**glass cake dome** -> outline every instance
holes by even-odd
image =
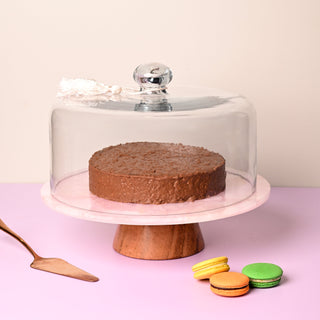
[[[105,85],[92,80],[76,79],[62,79],[57,100],[52,110],[50,123],[51,163],[50,182],[51,194],[56,200],[75,208],[101,213],[124,214],[134,214],[174,215],[207,211],[235,204],[249,197],[255,192],[256,180],[256,117],[254,108],[243,96],[216,89],[189,87],[180,87],[169,84],[172,79],[172,71],[167,67],[157,62],[138,66],[134,72],[134,78],[138,85],[136,89]],[[120,203],[96,197],[89,190],[88,161],[97,150],[129,142],[149,142],[172,143],[201,147],[220,154],[224,157],[226,164],[226,187],[225,191],[213,197],[192,202],[160,205]]]

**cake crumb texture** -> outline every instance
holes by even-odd
[[[205,198],[222,192],[225,188],[225,161],[222,156],[201,147],[189,146],[181,144],[149,142],[134,142],[108,147],[94,153],[89,162],[89,187],[91,192],[100,197],[114,201],[153,204],[157,204],[191,201]]]

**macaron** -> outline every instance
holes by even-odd
[[[231,297],[240,296],[246,294],[249,290],[249,278],[245,275],[241,273],[237,272],[222,272],[214,275],[210,277],[210,288],[212,292],[218,295],[223,296]]]
[[[192,267],[192,271],[194,272],[194,278],[199,280],[208,279],[213,275],[217,273],[229,271],[230,267],[227,263],[228,262],[228,258],[224,256],[220,257],[210,259],[200,262],[196,264]]]
[[[258,288],[267,288],[277,286],[280,282],[283,272],[283,270],[278,266],[274,264],[268,263],[254,263],[245,266],[242,270],[243,274],[249,277],[250,281],[250,286]]]

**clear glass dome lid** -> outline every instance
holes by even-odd
[[[254,107],[242,96],[217,89],[175,86],[171,82],[174,73],[166,66],[158,63],[149,63],[137,67],[132,75],[138,84],[137,88],[130,88],[106,85],[92,80],[76,79],[62,79],[57,99],[52,109],[50,126],[51,148],[51,192],[53,197],[63,203],[76,208],[105,215],[151,216],[183,216],[187,214],[195,215],[200,212],[205,212],[232,205],[249,197],[255,192],[256,180],[256,117]],[[225,190],[217,195],[200,200],[157,205],[151,204],[121,203],[99,197],[92,193],[89,186],[89,161],[95,153],[107,148],[131,143],[153,143],[179,145],[195,148],[199,147],[213,153],[217,153],[225,159],[226,178],[225,183]]]
[[[172,71],[165,65],[158,63],[149,63],[138,66],[134,71],[133,77],[139,86],[137,89],[133,88],[123,88],[119,86],[109,86],[90,80],[77,79],[75,80],[68,80],[64,79],[61,83],[61,89],[60,94],[61,100],[77,102],[89,107],[104,110],[132,111],[145,112],[169,112],[190,111],[216,107],[224,104],[235,98],[241,98],[240,96],[220,90],[209,88],[202,88],[190,86],[186,87],[176,86],[168,86],[173,78]]]

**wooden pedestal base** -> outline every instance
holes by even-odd
[[[163,260],[180,258],[190,256],[199,252],[204,248],[204,243],[199,224],[195,223],[193,224],[172,225],[156,226],[145,226],[119,225],[114,238],[113,246],[114,250],[123,255],[134,258],[152,260]]]

